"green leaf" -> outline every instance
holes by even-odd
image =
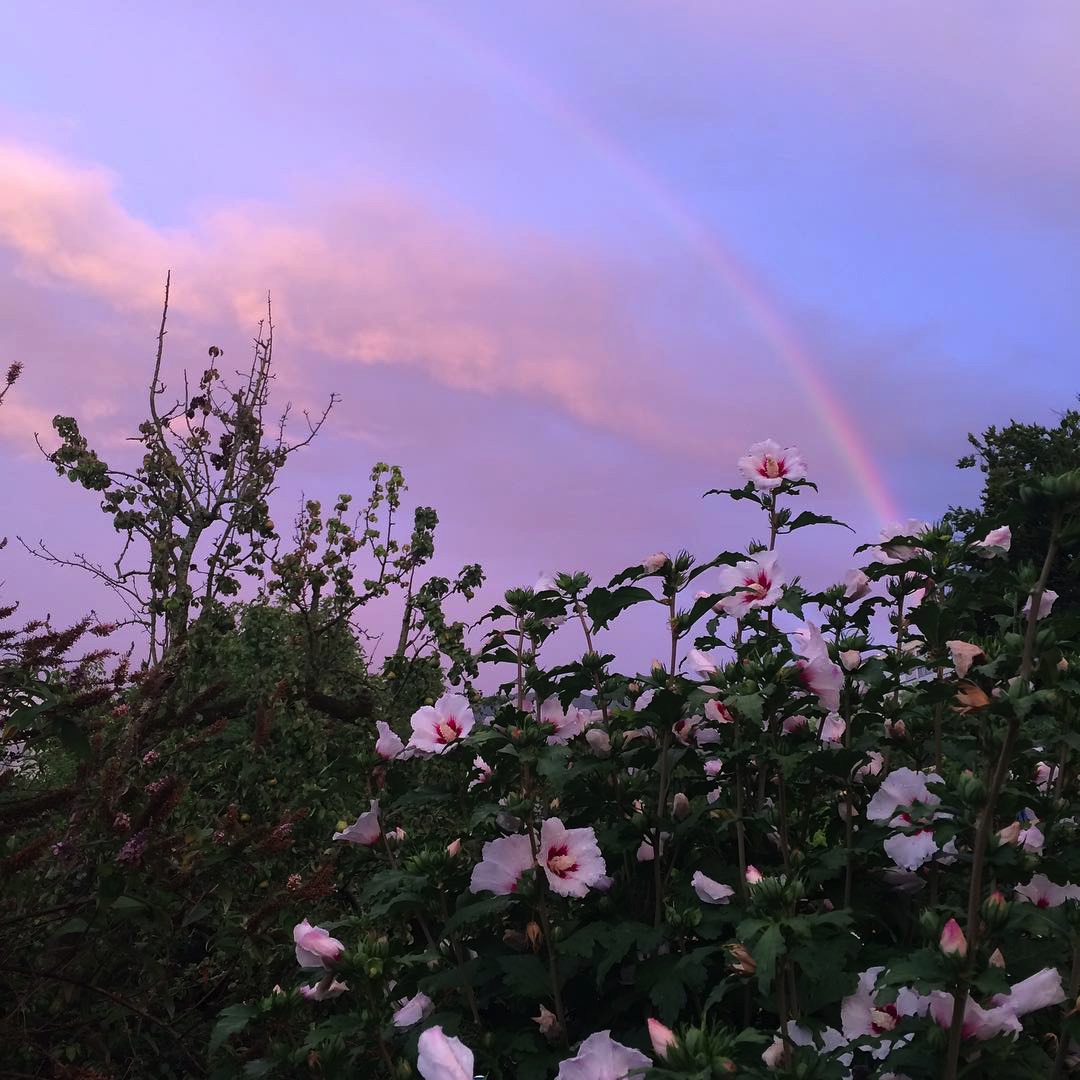
[[[256,1006],[238,1004],[226,1007],[220,1014],[211,1034],[208,1047],[208,1054],[212,1056],[216,1053],[230,1036],[243,1030],[247,1025],[257,1014]]]
[[[656,600],[652,592],[644,588],[636,586],[622,586],[612,591],[602,587],[598,587],[589,592],[585,598],[586,607],[594,629],[603,629],[621,612],[639,603]]]
[[[443,936],[448,936],[461,927],[470,923],[501,914],[510,906],[513,898],[508,895],[501,895],[491,897],[459,907],[443,926]]]
[[[767,927],[751,950],[752,955],[756,963],[759,989],[763,992],[767,992],[774,978],[778,959],[786,950],[786,944],[781,927],[777,923]]]
[[[836,525],[854,531],[850,526],[843,522],[829,516],[815,514],[809,511],[802,511],[780,531],[790,533],[802,528],[818,524],[827,524]]]

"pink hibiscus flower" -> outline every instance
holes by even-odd
[[[555,730],[547,739],[549,745],[562,745],[568,743],[570,739],[582,732],[585,726],[586,714],[581,710],[573,706],[564,712],[557,698],[551,697],[542,703],[539,720],[543,723],[551,724]]]
[[[709,878],[700,871],[696,871],[691,878],[691,885],[699,899],[703,902],[713,904],[726,904],[734,894],[734,889],[726,885]]]
[[[761,491],[771,491],[777,487],[785,480],[800,480],[806,477],[806,466],[798,450],[792,447],[782,448],[774,440],[768,439],[751,445],[747,454],[738,460],[738,470]]]
[[[423,1080],[474,1080],[474,1055],[457,1037],[446,1036],[441,1026],[436,1025],[423,1031],[419,1037],[417,1068]]]
[[[818,697],[823,707],[829,712],[835,712],[840,707],[840,693],[844,680],[843,670],[829,658],[828,647],[817,626],[808,622],[803,629],[794,632],[794,648],[801,656],[798,665],[801,679],[806,687]]]
[[[549,886],[555,892],[562,896],[584,897],[590,888],[606,875],[606,867],[592,827],[567,829],[559,818],[549,818],[544,821],[541,828],[538,862],[546,875]]]
[[[773,606],[781,598],[784,581],[778,565],[778,558],[776,552],[761,552],[746,561],[730,567],[723,568],[720,574],[719,588],[721,592],[733,592],[718,602],[717,609],[741,619],[749,610]]]
[[[405,749],[404,744],[400,738],[389,726],[385,721],[376,721],[376,728],[379,733],[375,746],[376,754],[385,760],[392,760],[401,756]]]
[[[443,696],[432,706],[423,706],[414,713],[411,719],[412,734],[408,747],[421,753],[441,754],[468,735],[475,723],[474,716],[466,698],[460,695],[449,694]]]
[[[483,844],[481,862],[474,867],[470,882],[470,892],[490,891],[498,895],[505,895],[515,892],[521,875],[534,866],[531,846],[528,835],[518,834],[496,839]]]
[[[1009,526],[1003,526],[990,531],[983,540],[974,542],[971,546],[980,557],[987,558],[993,558],[1000,554],[1009,552],[1011,545],[1011,530]]]
[[[611,1039],[609,1029],[591,1035],[582,1042],[575,1057],[561,1061],[556,1080],[624,1080],[631,1076],[641,1076],[652,1064],[649,1058],[640,1052]]]
[[[916,802],[929,806],[936,806],[940,801],[940,797],[931,791],[929,785],[944,782],[942,777],[934,773],[919,772],[906,767],[902,767],[891,771],[871,800],[867,808],[867,818],[872,821],[885,821],[894,817],[898,808],[911,805]]]

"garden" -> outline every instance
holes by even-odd
[[[217,348],[175,401],[161,382],[165,321],[133,459],[109,465],[70,417],[56,417],[45,465],[96,500],[119,545],[116,565],[82,563],[127,615],[57,627],[6,585],[0,633],[0,994],[3,1076],[98,1080],[134,1076],[597,1080],[746,1077],[903,1080],[1065,1077],[1080,1067],[1080,586],[1080,414],[1070,409],[1053,429],[1015,423],[974,436],[965,466],[984,472],[983,504],[851,538],[852,559],[815,591],[785,567],[787,538],[807,530],[840,530],[798,449],[764,437],[736,460],[719,461],[702,512],[732,500],[755,507],[761,535],[739,550],[642,552],[639,563],[598,576],[570,566],[508,592],[490,611],[474,611],[484,557],[449,577],[432,573],[439,514],[424,505],[405,518],[402,470],[378,462],[362,498],[307,499],[286,528],[269,516],[279,474],[332,417],[333,398],[295,442],[271,414],[272,340],[268,323],[240,382],[225,377]],[[626,671],[605,643],[611,626],[631,608],[652,614],[654,661],[647,671]],[[400,639],[384,661],[372,663],[361,632],[366,606],[390,598],[401,608]],[[14,366],[0,400],[19,392]],[[42,546],[43,563],[73,560]]]

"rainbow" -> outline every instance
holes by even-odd
[[[528,72],[510,63],[499,52],[415,0],[400,0],[395,10],[461,51],[508,83],[529,103],[568,130],[644,196],[738,302],[767,345],[793,375],[804,392],[821,427],[834,446],[862,496],[882,524],[899,520],[901,515],[887,483],[861,433],[839,395],[831,387],[820,362],[816,361],[764,286],[736,254],[716,237],[715,232],[682,204],[674,190],[632,156],[625,147]]]

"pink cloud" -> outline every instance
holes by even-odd
[[[704,453],[709,441],[702,435],[671,427],[668,418],[676,406],[675,390],[635,323],[626,291],[634,275],[594,255],[533,234],[498,239],[479,221],[441,217],[401,194],[370,190],[306,192],[302,211],[254,203],[224,207],[202,215],[187,228],[164,230],[131,216],[122,206],[115,178],[106,172],[8,142],[0,144],[0,246],[13,253],[19,274],[32,281],[65,285],[125,313],[136,312],[150,321],[160,306],[164,269],[172,267],[176,309],[203,324],[230,323],[248,330],[264,312],[266,283],[274,288],[277,328],[292,340],[335,359],[415,367],[445,385],[485,394],[510,393],[546,401],[587,425],[614,430],[635,440]]]

